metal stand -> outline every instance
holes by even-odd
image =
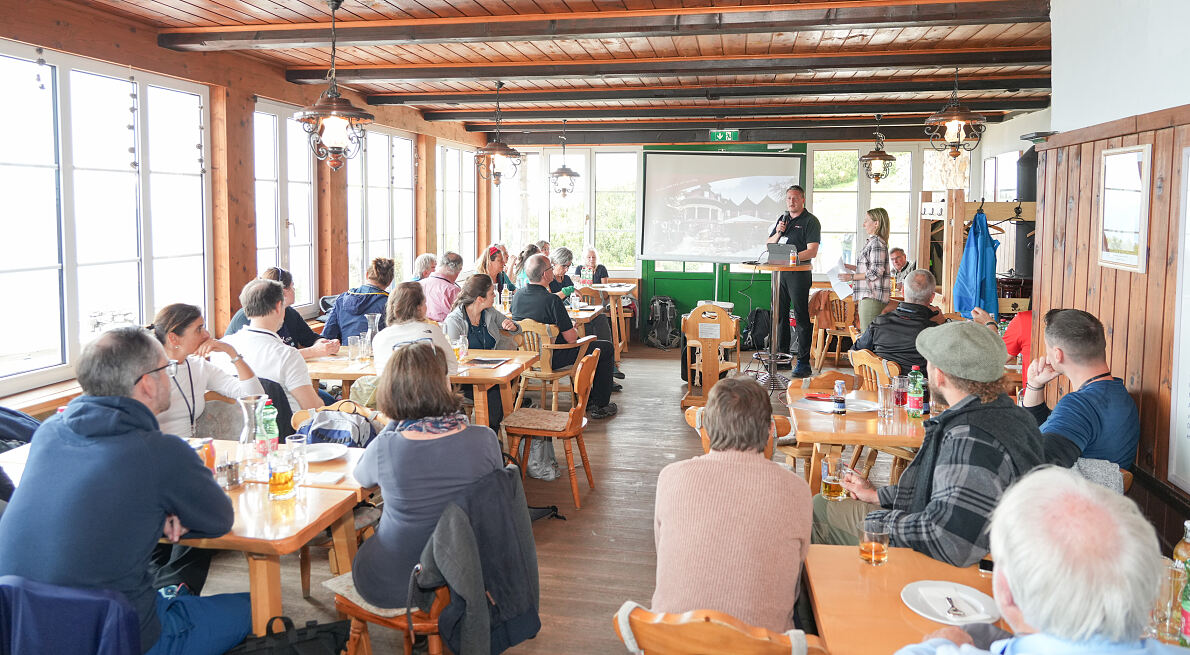
[[[786,362],[792,363],[793,358],[790,354],[778,352],[780,319],[777,312],[779,302],[780,284],[780,273],[786,271],[802,271],[810,269],[809,265],[787,265],[765,264],[758,268],[770,272],[771,278],[771,321],[768,353],[760,352],[754,353],[753,358],[767,363],[766,370],[756,375],[757,381],[767,388],[770,394],[775,391],[785,391],[790,384],[791,378],[777,373],[778,364]]]

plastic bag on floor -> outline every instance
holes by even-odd
[[[535,438],[531,439],[526,465],[526,472],[528,476],[547,481],[556,480],[560,475],[560,470],[556,458],[551,438]]]

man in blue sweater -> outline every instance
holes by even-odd
[[[70,587],[109,589],[124,594],[139,616],[143,653],[221,654],[244,639],[250,628],[250,603],[247,593],[202,597],[183,595],[167,598],[154,591],[149,566],[151,552],[163,534],[174,542],[184,534],[194,537],[218,537],[233,527],[233,505],[186,441],[160,431],[155,416],[170,405],[170,383],[177,362],[167,361],[161,345],[146,331],[135,326],[108,331],[84,348],[76,369],[83,394],[36,430],[22,479],[0,521],[0,575],[16,575],[40,582]]]

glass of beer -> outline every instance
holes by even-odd
[[[870,520],[865,520],[859,542],[859,553],[862,560],[870,565],[877,566],[883,565],[887,561],[890,537],[887,527],[880,521]]]
[[[820,492],[824,499],[832,501],[840,501],[847,498],[848,494],[841,483],[847,467],[842,464],[841,456],[831,454],[822,459],[822,478]]]
[[[269,476],[268,481],[270,500],[283,500],[291,498],[296,495],[297,488],[295,480],[295,459],[292,451],[280,449],[269,454],[268,459]]]

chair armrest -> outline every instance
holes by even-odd
[[[575,343],[560,344],[554,343],[542,344],[542,350],[565,350],[579,348],[587,346],[596,339],[596,335],[588,335],[578,339]]]

